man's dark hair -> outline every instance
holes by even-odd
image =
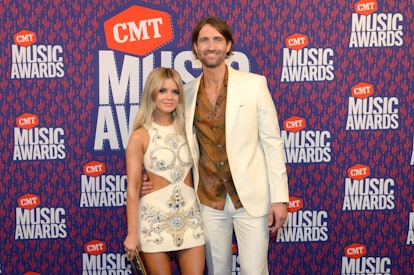
[[[196,55],[195,51],[194,46],[197,42],[200,31],[206,24],[210,25],[216,29],[221,35],[223,35],[226,40],[227,43],[231,42],[231,46],[230,51],[226,53],[228,58],[232,53],[233,46],[234,42],[232,33],[231,29],[226,22],[222,19],[218,17],[214,16],[211,17],[208,17],[201,20],[194,28],[192,32],[192,46],[193,54]]]

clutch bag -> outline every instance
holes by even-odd
[[[142,260],[138,249],[136,249],[134,258],[131,260],[131,264],[132,270],[134,275],[147,275],[147,273],[145,269],[145,267]]]

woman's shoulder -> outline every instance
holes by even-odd
[[[129,144],[133,144],[140,145],[138,144],[147,145],[149,141],[149,134],[147,129],[143,126],[141,126],[141,127],[133,131],[130,136],[129,140]]]

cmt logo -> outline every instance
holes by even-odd
[[[85,175],[95,177],[97,177],[102,174],[106,172],[106,169],[104,163],[96,161],[91,161],[83,166],[83,170]]]
[[[303,200],[299,198],[291,196],[289,198],[288,212],[292,212],[292,213],[297,211],[303,208]]]
[[[147,54],[170,41],[173,37],[172,23],[168,13],[138,6],[131,6],[131,7],[116,15],[110,19],[104,22],[104,28],[106,40],[108,48],[115,50],[137,55],[142,56]]]
[[[237,244],[236,243],[232,243],[232,252],[233,254],[237,253],[238,249],[237,251]]]
[[[39,120],[37,115],[26,113],[23,114],[16,118],[16,126],[20,128],[29,130],[35,127],[39,124]]]
[[[284,121],[284,128],[286,131],[293,132],[297,132],[305,128],[306,126],[306,122],[304,118],[296,116],[292,116]]]
[[[377,1],[373,0],[361,0],[354,4],[355,12],[359,14],[367,16],[368,15],[376,11],[377,11],[378,8]]]
[[[106,251],[106,243],[102,241],[97,240],[93,240],[85,244],[84,245],[84,249],[87,254],[94,255],[96,256]]]
[[[299,50],[305,47],[309,44],[309,40],[307,35],[296,33],[286,38],[286,47],[290,49],[297,50]]]
[[[357,98],[364,99],[374,94],[374,88],[372,84],[363,82],[361,82],[351,88],[352,96]]]
[[[39,196],[33,194],[29,194],[29,193],[18,198],[18,206],[21,208],[30,210],[35,208],[40,205],[40,200]]]
[[[349,258],[357,259],[365,255],[366,255],[367,251],[366,246],[361,244],[353,243],[345,248],[345,256]]]
[[[37,38],[35,33],[31,31],[27,30],[21,30],[21,31],[15,34],[14,37],[14,43],[17,45],[27,47],[37,42]]]
[[[369,176],[370,174],[370,167],[361,164],[357,164],[348,169],[348,177],[353,179],[360,180],[361,180]]]

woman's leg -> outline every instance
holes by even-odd
[[[142,253],[142,255],[145,267],[149,274],[154,275],[170,275],[172,274],[171,269],[171,265],[169,253],[165,252],[162,252],[158,253]]]
[[[181,275],[203,275],[205,267],[205,257],[204,246],[199,246],[197,247],[191,248],[179,251],[176,252],[176,257],[178,261]]]

